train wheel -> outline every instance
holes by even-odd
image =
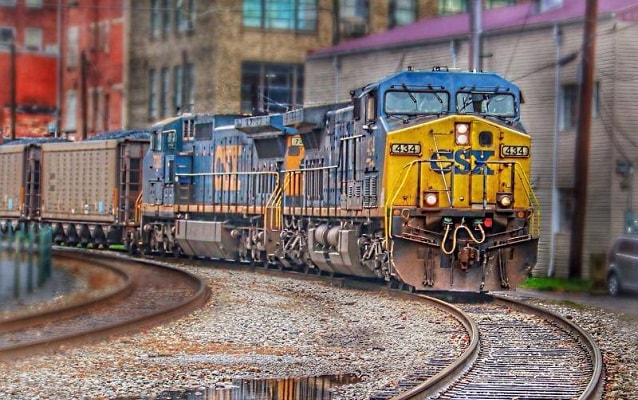
[[[181,258],[181,257],[183,254],[183,252],[180,246],[176,243],[174,243],[172,249],[172,254],[174,258]]]

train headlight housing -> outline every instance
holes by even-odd
[[[428,192],[430,193],[425,193],[425,205],[428,207],[435,207],[438,203],[438,194],[436,193]]]
[[[497,202],[500,207],[505,208],[510,208],[512,203],[512,198],[511,194],[500,194],[498,195],[497,196]]]
[[[469,138],[470,128],[469,123],[458,123],[456,124],[455,125],[455,141],[457,145],[465,145],[469,144]]]

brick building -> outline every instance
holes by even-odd
[[[0,0],[0,107],[0,137],[11,137],[12,126],[15,126],[15,137],[41,136],[46,134],[48,124],[55,120],[56,100],[57,28],[54,8],[44,4],[42,0]],[[14,114],[16,121],[11,121]],[[13,44],[14,52],[10,51]]]
[[[227,113],[276,112],[304,104],[304,59],[310,50],[410,23],[427,16],[465,11],[467,2],[463,0],[291,0],[284,1],[258,0],[235,1],[231,0],[203,1],[189,0],[146,0],[132,2],[127,8],[127,36],[130,40],[127,88],[127,126],[133,128],[143,127],[154,121],[181,111]],[[516,0],[484,0],[486,8],[514,4]]]
[[[125,60],[124,15],[123,0],[74,0],[64,2],[62,21],[63,26],[62,45],[62,110],[61,131],[65,136],[78,139],[98,132],[118,130],[124,128],[124,82]]]

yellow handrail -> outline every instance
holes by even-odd
[[[275,171],[249,171],[247,172],[221,172],[199,173],[180,173],[175,175],[178,177],[207,177],[230,176],[271,175],[275,177],[274,184],[275,189],[270,195],[266,203],[263,215],[264,221],[264,229],[269,229],[270,218],[268,214],[268,209],[274,209],[274,217],[276,225],[272,225],[273,227],[277,227],[281,226],[281,208],[280,210],[282,189],[279,180],[279,172]]]
[[[391,190],[384,206],[384,216],[385,238],[387,244],[392,236],[392,208],[397,197],[406,184],[409,175],[413,167],[419,163],[429,162],[433,161],[454,163],[452,160],[430,160],[420,159],[413,160],[404,165]],[[515,173],[519,178],[534,213],[530,216],[530,234],[534,237],[540,237],[540,204],[528,178],[524,171],[523,166],[518,162],[487,161],[486,164],[510,164],[514,166]]]

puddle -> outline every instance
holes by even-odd
[[[203,387],[190,390],[163,391],[157,398],[163,400],[328,400],[332,399],[330,389],[336,386],[359,382],[360,378],[350,374],[339,375],[319,376],[296,378],[268,379],[238,379],[217,384],[216,386],[207,388]]]

